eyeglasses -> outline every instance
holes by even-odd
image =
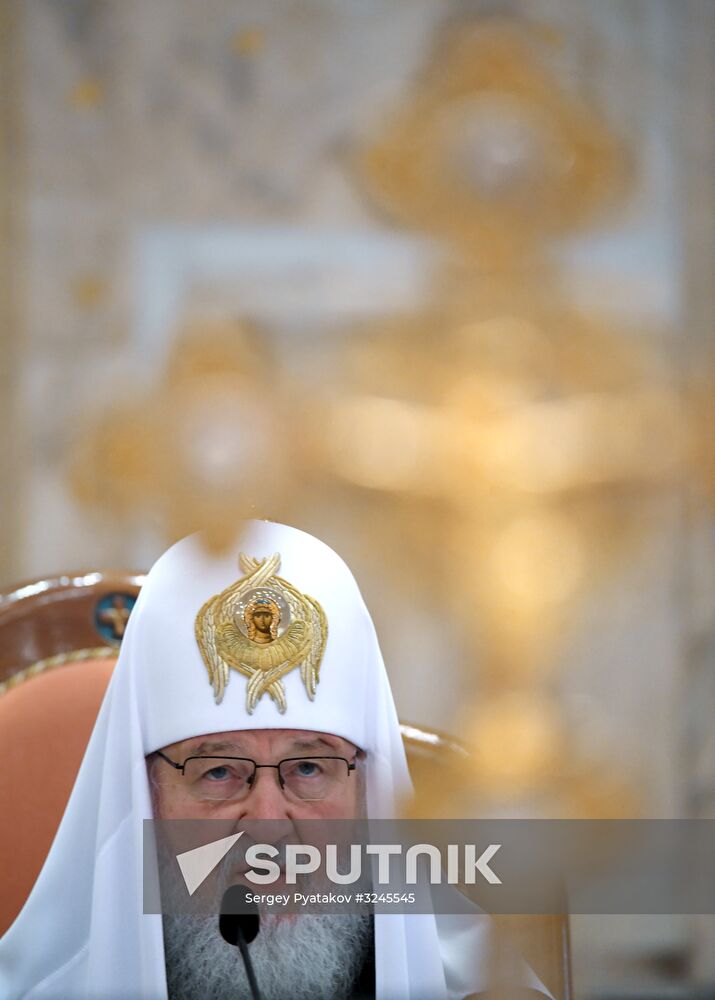
[[[189,795],[199,801],[237,801],[247,797],[255,781],[258,768],[276,769],[280,787],[288,797],[303,801],[318,801],[328,798],[339,790],[349,778],[350,772],[356,769],[355,760],[332,756],[286,758],[275,764],[260,764],[249,758],[218,756],[192,756],[179,763],[173,761],[160,751],[156,751],[157,756],[180,772],[184,780],[182,784]],[[168,783],[159,779],[155,782],[161,786]]]

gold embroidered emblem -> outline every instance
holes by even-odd
[[[250,715],[264,693],[268,693],[282,714],[286,709],[286,694],[281,678],[298,666],[309,698],[314,699],[328,631],[326,617],[319,603],[276,575],[280,567],[279,553],[263,560],[257,560],[241,553],[239,557],[239,566],[244,576],[204,604],[196,617],[195,632],[217,704],[222,701],[231,668],[249,677],[246,693],[246,710]]]

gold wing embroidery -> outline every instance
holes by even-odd
[[[225,687],[228,681],[229,667],[218,655],[215,645],[215,634],[212,623],[213,621],[208,602],[197,617],[195,625],[195,631],[213,689],[217,705],[222,701],[225,691]]]
[[[221,658],[236,668],[244,667],[251,671],[256,670],[267,671],[289,663],[293,667],[308,652],[310,641],[306,622],[296,621],[290,625],[284,634],[269,644],[262,646],[250,641],[235,624],[228,622],[216,627],[216,648]]]

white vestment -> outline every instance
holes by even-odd
[[[320,603],[328,621],[328,637],[314,701],[309,700],[297,669],[283,677],[287,699],[284,715],[266,693],[250,716],[246,710],[246,678],[233,670],[222,703],[216,705],[193,627],[201,605],[239,579],[238,550],[217,559],[207,554],[194,537],[181,541],[161,557],[150,572],[131,615],[117,663],[65,813],[43,869],[20,915],[0,942],[0,998],[58,998],[65,1000],[166,1000],[167,992],[161,915],[143,915],[142,822],[153,815],[144,756],[163,746],[198,735],[242,729],[301,729],[336,734],[365,750],[368,816],[393,818],[398,800],[411,788],[394,702],[373,625],[350,569],[328,546],[299,530],[266,522],[249,522],[238,548],[258,560],[280,553],[279,576]],[[488,916],[380,915],[375,916],[376,997],[380,1000],[454,1000],[486,988]],[[533,973],[525,967],[523,983],[548,994]]]

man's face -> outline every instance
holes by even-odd
[[[240,825],[247,836],[240,842],[271,842],[278,848],[292,840],[322,847],[325,837],[332,843],[334,827],[307,822],[317,820],[351,820],[363,814],[362,772],[345,770],[345,777],[326,798],[308,801],[288,797],[281,788],[275,768],[259,768],[248,794],[235,801],[201,801],[187,791],[186,781],[180,772],[156,755],[150,759],[155,819],[217,819]],[[313,946],[307,947],[304,937],[296,937],[296,915],[275,912],[263,915],[259,952],[253,951],[254,966],[261,985],[277,980],[278,984],[271,995],[283,995],[288,982],[311,983],[312,996],[335,996],[334,982],[353,983],[370,948],[370,926],[362,916],[310,915],[300,919]],[[195,737],[162,748],[162,754],[180,764],[193,755],[242,755],[260,764],[276,764],[288,758],[341,757],[351,762],[364,756],[354,745],[337,736],[308,730],[236,730]],[[215,915],[186,923],[182,915],[174,916],[170,905],[165,916],[168,979],[181,985],[182,995],[191,995],[186,983],[197,982],[195,996],[206,996],[207,956],[210,956],[210,974],[231,983],[231,994],[239,974],[234,959],[217,933]],[[240,850],[226,855],[219,869],[219,894],[229,885],[240,883],[255,891],[256,886],[247,880],[246,865]],[[173,866],[162,889],[170,900],[180,886]],[[305,877],[301,887],[318,886],[324,890],[323,871]],[[269,888],[278,893],[297,888],[281,875]],[[347,989],[341,985],[336,994],[347,995]],[[164,831],[170,845],[173,831]],[[201,766],[221,765],[218,759]]]
[[[201,800],[192,795],[186,777],[158,756],[152,763],[155,814],[157,819],[192,819],[205,818],[247,820],[287,820],[291,822],[314,819],[351,819],[357,817],[361,800],[359,772],[345,770],[345,780],[339,781],[327,796],[316,801],[302,800],[284,793],[280,786],[278,772],[272,768],[259,768],[248,794],[238,800]],[[276,764],[287,758],[331,756],[344,758],[351,762],[362,755],[352,743],[334,735],[302,730],[242,730],[195,737],[162,748],[162,753],[178,764],[192,756],[224,755],[250,758],[260,764]],[[220,768],[221,761],[210,761]],[[221,770],[214,773],[220,778]]]

